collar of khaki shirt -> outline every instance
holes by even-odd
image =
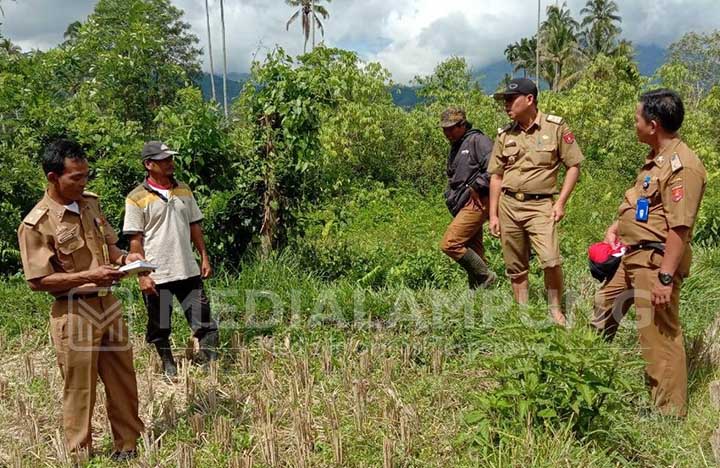
[[[65,212],[68,211],[75,214],[65,206],[61,204],[55,200],[51,197],[48,191],[46,191],[44,196],[44,200],[49,210],[58,220],[62,219]],[[87,205],[85,201],[82,197],[81,199],[77,201],[80,212],[81,214]]]
[[[527,133],[535,127],[539,129],[542,127],[542,123],[544,115],[539,109],[535,118],[529,127],[525,129],[523,129],[518,121],[514,121],[511,130],[517,130],[523,133]]]
[[[677,147],[680,144],[681,140],[679,136],[675,136],[662,148],[656,156],[651,149],[646,157],[645,166],[653,164],[660,167],[671,157],[674,151]]]

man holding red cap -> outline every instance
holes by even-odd
[[[578,180],[583,156],[572,132],[561,117],[540,112],[537,106],[537,86],[529,79],[515,79],[510,81],[505,91],[496,94],[495,99],[504,101],[505,111],[513,122],[498,132],[488,169],[491,175],[489,224],[491,235],[500,236],[507,273],[511,280],[515,300],[524,305],[528,300],[528,279],[530,248],[534,250],[544,271],[544,277],[552,319],[559,324],[565,325],[565,317],[562,309],[563,279],[557,224],[565,216],[565,206]],[[558,174],[561,164],[568,168],[562,188],[556,200]]]
[[[638,140],[651,148],[633,187],[625,193],[625,198],[619,209],[618,219],[607,231],[605,241],[614,246],[620,241],[628,247],[615,273],[596,295],[593,326],[610,340],[614,337],[620,322],[632,304],[635,304],[640,344],[646,363],[646,372],[654,403],[662,413],[678,416],[686,416],[687,384],[686,356],[679,316],[679,289],[690,268],[692,232],[706,184],[706,172],[698,156],[680,139],[678,132],[684,120],[684,104],[676,92],[661,89],[642,94],[636,110],[635,125]]]

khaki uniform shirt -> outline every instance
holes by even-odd
[[[557,176],[561,162],[567,167],[574,166],[582,162],[584,158],[573,134],[562,118],[538,112],[537,116],[530,128],[523,130],[517,122],[500,130],[494,146],[488,169],[489,173],[503,176],[502,185],[503,190],[533,194],[553,194],[557,192]]]
[[[74,273],[89,270],[106,264],[103,246],[107,244],[117,244],[118,238],[115,232],[106,220],[100,208],[97,196],[89,192],[85,192],[81,200],[77,201],[81,214],[76,214],[54,200],[46,193],[39,203],[33,208],[20,225],[18,231],[18,238],[25,277],[28,281],[57,273]],[[104,231],[104,237],[101,232],[101,226]]]
[[[627,245],[635,245],[645,242],[665,242],[670,229],[678,227],[693,228],[707,181],[705,168],[695,153],[679,138],[675,138],[656,156],[649,154],[632,188],[626,191],[624,200],[619,209],[618,233],[622,242]],[[649,214],[646,222],[636,220],[637,201],[641,198],[647,198],[649,203]]]

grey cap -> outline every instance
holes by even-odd
[[[148,141],[144,146],[142,152],[142,160],[163,160],[179,153],[171,150],[167,145],[160,141]]]

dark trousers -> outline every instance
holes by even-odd
[[[171,318],[173,297],[177,298],[195,338],[200,340],[207,335],[217,334],[217,324],[211,315],[210,304],[203,287],[203,283],[200,276],[156,285],[157,295],[142,295],[148,312],[148,320],[146,338],[147,343],[160,343],[168,341],[171,333]]]

